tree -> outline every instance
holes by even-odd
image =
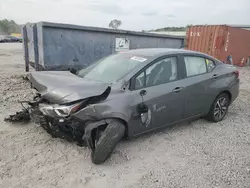
[[[157,31],[184,31],[187,29],[184,27],[164,27],[166,28],[161,28],[154,30]]]
[[[21,31],[21,29],[20,25],[16,24],[13,20],[10,20],[10,21],[6,19],[2,20],[0,20],[0,32],[3,32],[8,34],[13,33],[20,33]]]
[[[109,27],[113,29],[117,29],[122,25],[122,21],[120,20],[115,19],[113,20],[109,23]]]

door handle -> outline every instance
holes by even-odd
[[[175,90],[174,88],[172,92],[177,93],[178,93],[184,88],[180,87],[176,87]]]

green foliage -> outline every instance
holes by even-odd
[[[186,31],[186,27],[167,27],[163,28],[161,28],[154,30],[157,31]]]
[[[15,23],[15,21],[11,20],[3,19],[5,20],[0,20],[0,32],[3,32],[8,34],[13,33],[21,33],[21,26]]]
[[[115,19],[113,20],[109,23],[109,27],[113,29],[117,29],[122,25],[122,21],[120,20]]]

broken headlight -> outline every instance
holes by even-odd
[[[65,117],[69,116],[69,115],[74,113],[81,107],[82,103],[82,100],[81,102],[69,105],[53,105],[39,104],[39,109],[44,115],[53,116]]]

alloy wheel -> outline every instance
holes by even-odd
[[[228,106],[228,101],[226,97],[222,97],[218,99],[215,105],[214,112],[214,117],[219,120],[223,119],[227,112]]]

